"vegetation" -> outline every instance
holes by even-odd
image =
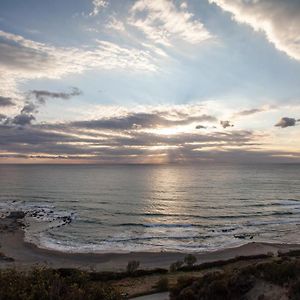
[[[183,266],[184,262],[182,261],[177,261],[173,263],[170,265],[170,272],[175,272]]]
[[[75,271],[68,274],[63,274],[56,270],[41,268],[36,268],[26,272],[18,271],[14,269],[0,270],[0,300],[45,300],[49,299],[62,300],[97,300],[101,299],[106,300],[119,300],[123,298],[116,290],[109,285],[104,283],[91,281],[87,272]]]
[[[158,292],[163,292],[168,291],[169,287],[169,281],[167,277],[161,277],[157,283],[155,287]]]
[[[63,300],[95,300],[119,300],[124,299],[115,287],[119,286],[118,281],[125,278],[131,278],[131,282],[135,284],[141,280],[136,277],[157,275],[151,278],[156,278],[147,291],[167,291],[171,289],[170,295],[172,300],[191,300],[195,299],[206,300],[238,300],[247,298],[247,293],[256,288],[257,283],[265,282],[272,289],[277,287],[287,294],[291,300],[300,300],[300,260],[297,256],[292,258],[288,256],[270,259],[270,256],[258,256],[262,258],[269,258],[263,262],[258,263],[259,259],[245,267],[236,267],[240,265],[229,266],[230,263],[246,260],[245,256],[225,261],[219,261],[198,265],[182,266],[183,262],[178,261],[170,266],[171,272],[175,270],[182,273],[168,274],[168,269],[138,270],[139,261],[129,261],[127,270],[123,272],[89,272],[68,268],[63,268],[55,270],[47,268],[35,268],[26,272],[13,269],[0,270],[0,300]],[[187,270],[195,270],[194,277],[188,276],[180,276]],[[206,269],[210,272],[206,274],[196,272]],[[256,299],[266,299],[263,293]],[[258,257],[251,255],[250,260]],[[177,284],[173,281],[177,277]],[[148,276],[142,280],[148,280]],[[215,268],[220,266],[225,268]]]
[[[145,270],[136,270],[131,273],[126,272],[128,271],[122,272],[105,271],[99,272],[89,272],[89,279],[92,281],[99,281],[106,282],[110,281],[119,280],[130,277],[137,277],[153,275],[163,275],[168,273],[168,270],[160,268],[155,268],[157,269]],[[77,272],[78,270],[71,268],[64,268],[62,269],[58,269],[58,273],[59,272],[65,276],[67,274],[72,274],[73,272]]]
[[[130,261],[128,262],[126,270],[128,271],[126,272],[130,274],[134,273],[139,267],[140,263],[139,261],[132,260],[134,261]]]
[[[184,259],[184,263],[189,267],[193,266],[197,261],[197,259],[194,255],[190,254],[189,254],[185,256]]]
[[[189,300],[198,299],[207,300],[211,299],[218,300],[234,300],[243,299],[248,292],[255,287],[255,284],[260,281],[266,282],[274,286],[285,288],[288,290],[289,299],[300,299],[300,260],[294,259],[284,258],[265,263],[259,263],[239,269],[234,269],[229,271],[209,273],[200,278],[186,277],[179,278],[176,285],[171,291],[171,300]],[[264,299],[264,295],[261,295],[261,299]]]
[[[226,265],[242,261],[256,260],[269,258],[273,256],[273,254],[259,254],[259,255],[239,256],[226,260],[221,260],[209,262],[201,263],[203,264],[191,265],[186,265],[179,268],[178,267],[178,271],[188,272],[191,271],[199,271],[212,268],[221,267],[225,266]]]

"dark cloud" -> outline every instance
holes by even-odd
[[[220,121],[221,126],[226,129],[228,127],[234,127],[234,125],[232,125],[230,121],[226,120],[224,121]]]
[[[296,124],[299,120],[297,120],[294,118],[284,117],[280,119],[279,122],[274,125],[274,126],[283,128],[295,126]]]
[[[0,121],[4,124],[9,126],[10,125],[24,126],[31,125],[32,121],[36,120],[35,116],[38,112],[39,105],[46,103],[46,99],[52,98],[69,99],[74,96],[79,95],[82,93],[78,88],[73,87],[71,93],[62,93],[64,92],[59,93],[40,90],[34,90],[29,93],[29,97],[33,95],[36,101],[28,99],[25,103],[23,107],[20,111],[16,116],[11,118],[5,117],[0,118]],[[1,102],[1,97],[0,100]]]
[[[20,41],[14,40],[9,40],[11,39],[2,35],[0,38],[0,64],[10,70],[16,72],[37,72],[46,71],[48,67],[55,63],[55,60],[44,51],[41,51],[38,47],[34,48],[29,45],[26,46],[21,44]]]
[[[0,107],[8,106],[12,106],[15,105],[15,104],[12,99],[12,98],[0,96]]]
[[[35,104],[31,102],[26,102],[21,111],[21,115],[22,114],[37,113],[38,112],[37,108],[38,110],[38,106]]]
[[[174,126],[185,125],[190,124],[194,122],[214,122],[218,120],[213,116],[207,115],[193,116],[189,116],[185,115],[185,118],[176,119],[174,118],[167,118],[164,112],[154,112],[152,113],[132,113],[125,116],[94,120],[73,122],[72,125],[76,127],[95,129],[108,129],[117,130],[136,129],[145,128],[168,127]]]
[[[117,130],[108,134],[102,131],[89,133],[84,129],[73,127],[72,123],[54,124],[47,124],[24,126],[32,121],[29,115],[25,121],[18,117],[17,123],[23,123],[21,127],[13,125],[0,125],[0,147],[2,151],[1,157],[59,159],[81,159],[107,163],[136,163],[148,161],[154,162],[162,158],[164,162],[193,162],[205,160],[228,161],[234,160],[247,161],[268,159],[274,161],[273,155],[279,156],[284,153],[257,151],[261,145],[258,141],[263,137],[250,131],[236,131],[204,133],[185,133],[173,135],[156,134],[137,130],[127,130],[121,133]],[[5,152],[13,154],[5,154]]]
[[[34,124],[34,113],[24,112],[10,119],[4,117],[5,122],[0,125],[0,140],[1,156],[4,160],[5,157],[46,159],[83,160],[105,163],[129,163],[152,162],[193,162],[205,160],[228,161],[241,159],[241,161],[267,159],[274,161],[273,155],[277,156],[284,155],[280,153],[259,151],[261,146],[260,141],[265,136],[256,134],[251,131],[240,130],[220,131],[216,128],[213,132],[202,131],[173,134],[160,134],[158,130],[148,131],[142,129],[174,126],[193,123],[196,119],[215,120],[215,118],[207,115],[191,116],[181,113],[179,119],[177,114],[172,111],[172,117],[165,112],[139,113],[132,113],[125,116],[98,120],[52,124]],[[199,124],[198,129],[206,126]],[[141,127],[133,127],[134,123]]]
[[[70,91],[69,93],[63,92],[52,92],[44,90],[34,90],[30,91],[30,95],[34,97],[40,104],[45,104],[47,99],[51,98],[62,99],[67,100],[75,96],[81,95],[82,93],[82,91],[76,87],[72,87],[71,93]]]
[[[246,116],[255,114],[260,112],[264,112],[266,110],[262,108],[253,108],[255,109],[244,110],[236,113],[235,116]]]
[[[207,127],[202,125],[198,125],[194,128],[197,129],[206,129]]]
[[[33,120],[35,120],[35,117],[31,114],[20,114],[16,116],[12,119],[12,122],[13,124],[21,126],[30,125]]]
[[[41,153],[52,155],[78,155],[104,157],[109,157],[119,161],[120,157],[130,157],[134,155],[141,157],[144,155],[160,155],[170,153],[168,147],[177,148],[171,153],[181,152],[180,156],[191,156],[194,149],[221,145],[240,146],[253,144],[253,133],[244,131],[227,133],[219,132],[207,135],[203,134],[181,134],[169,136],[150,133],[141,132],[134,130],[130,131],[125,135],[112,134],[108,135],[100,133],[89,138],[86,132],[81,133],[67,124],[57,126],[53,123],[52,127],[43,125],[38,125],[24,126],[21,131],[18,127],[12,126],[0,126],[0,142],[1,148],[10,152],[34,155]],[[156,147],[162,145],[162,150]]]

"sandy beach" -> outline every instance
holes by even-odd
[[[140,268],[145,269],[158,268],[169,268],[170,264],[178,260],[182,260],[186,254],[175,252],[142,252],[120,253],[106,253],[102,254],[86,253],[65,253],[56,251],[41,249],[32,244],[24,242],[24,232],[22,229],[22,220],[15,218],[0,218],[0,241],[2,257],[0,260],[0,268],[9,267],[28,268],[34,265],[43,265],[54,268],[78,268],[86,270],[109,271],[124,271],[129,260],[136,260],[140,261]],[[300,245],[292,244],[254,243],[247,243],[241,246],[210,252],[195,253],[199,264],[209,262],[232,259],[238,256],[247,256],[272,253],[276,255],[278,251],[283,252],[300,249]]]

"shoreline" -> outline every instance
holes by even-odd
[[[128,262],[132,260],[138,260],[142,269],[164,268],[168,269],[171,264],[176,261],[182,260],[187,253],[181,252],[150,252],[102,253],[71,253],[39,248],[35,245],[24,241],[24,232],[22,228],[22,219],[16,218],[6,218],[0,218],[0,251],[4,256],[0,261],[0,268],[15,267],[26,269],[36,265],[40,265],[55,268],[76,268],[85,270],[108,271],[124,271]],[[241,246],[206,252],[193,253],[197,258],[197,263],[201,263],[212,262],[220,260],[226,260],[234,258],[238,256],[249,256],[272,253],[277,256],[278,251],[285,252],[293,250],[300,250],[300,244],[294,244],[272,243],[262,242],[250,242]]]

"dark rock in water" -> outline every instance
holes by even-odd
[[[222,229],[222,231],[223,233],[235,231],[235,228],[229,228],[225,229]]]
[[[18,211],[14,212],[10,212],[10,213],[7,217],[7,218],[16,219],[23,219],[25,217],[25,213],[22,211]]]
[[[253,239],[254,236],[251,234],[241,234],[239,235],[234,235],[235,238],[240,239],[247,239],[245,238]]]

